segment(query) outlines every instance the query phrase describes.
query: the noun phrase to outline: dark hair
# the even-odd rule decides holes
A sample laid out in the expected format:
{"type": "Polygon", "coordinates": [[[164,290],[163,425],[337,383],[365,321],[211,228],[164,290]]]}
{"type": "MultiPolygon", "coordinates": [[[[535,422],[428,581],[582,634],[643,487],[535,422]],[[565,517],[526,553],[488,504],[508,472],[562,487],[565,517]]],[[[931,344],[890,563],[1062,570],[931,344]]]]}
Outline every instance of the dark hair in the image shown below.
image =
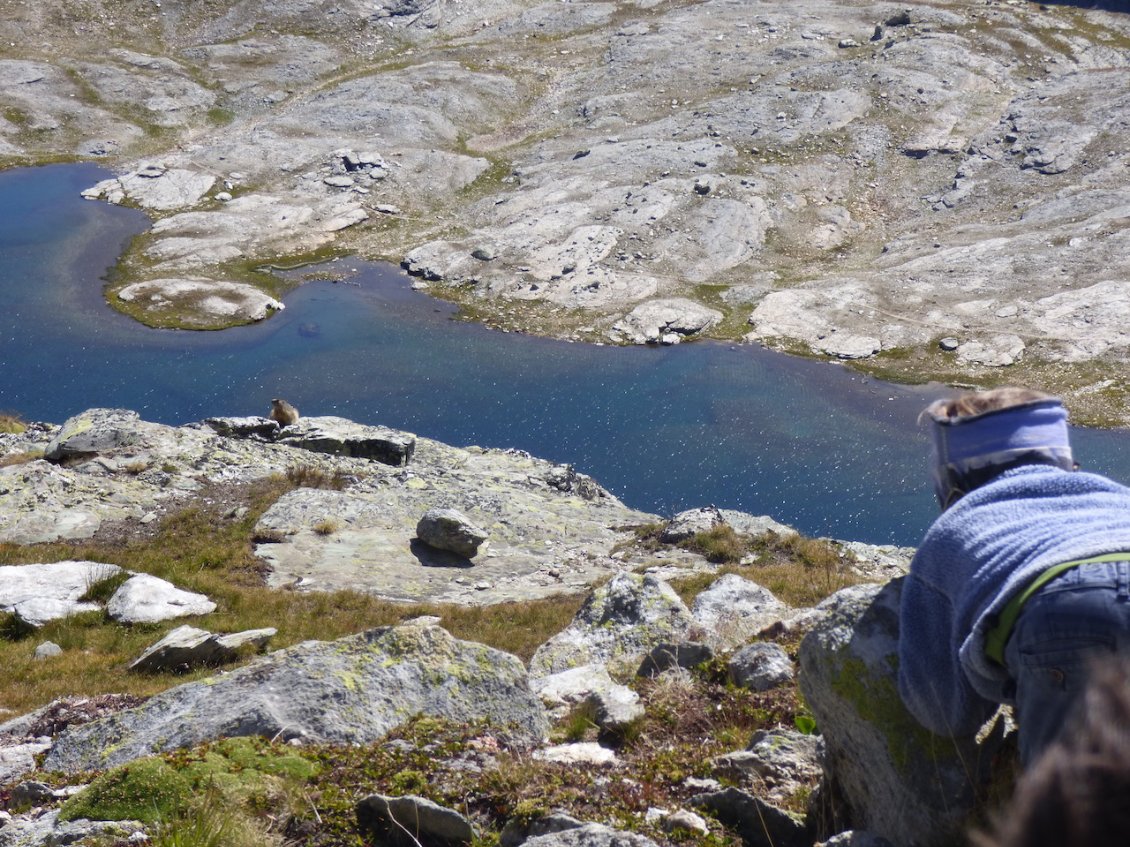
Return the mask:
{"type": "Polygon", "coordinates": [[[1108,661],[1094,668],[1091,681],[1074,708],[1074,720],[1059,741],[1053,743],[1021,779],[1010,805],[998,815],[993,834],[973,834],[973,843],[979,847],[1074,847],[1126,844],[1130,838],[1130,662],[1124,659],[1108,661]]]}

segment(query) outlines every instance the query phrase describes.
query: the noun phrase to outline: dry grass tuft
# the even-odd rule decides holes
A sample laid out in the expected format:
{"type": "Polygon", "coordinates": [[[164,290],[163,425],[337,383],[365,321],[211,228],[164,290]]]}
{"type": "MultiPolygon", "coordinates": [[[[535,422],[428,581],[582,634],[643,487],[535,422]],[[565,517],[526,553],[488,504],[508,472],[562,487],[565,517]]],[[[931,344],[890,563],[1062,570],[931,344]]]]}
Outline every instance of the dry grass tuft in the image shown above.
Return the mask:
{"type": "Polygon", "coordinates": [[[9,413],[0,413],[0,434],[16,434],[23,433],[27,428],[27,424],[17,415],[9,413]]]}
{"type": "Polygon", "coordinates": [[[303,465],[287,468],[286,479],[292,486],[319,489],[342,490],[349,484],[348,476],[341,472],[329,473],[319,468],[303,465]]]}
{"type": "Polygon", "coordinates": [[[14,453],[3,456],[0,456],[0,467],[5,467],[19,465],[42,459],[44,454],[42,450],[37,449],[29,451],[14,453]]]}

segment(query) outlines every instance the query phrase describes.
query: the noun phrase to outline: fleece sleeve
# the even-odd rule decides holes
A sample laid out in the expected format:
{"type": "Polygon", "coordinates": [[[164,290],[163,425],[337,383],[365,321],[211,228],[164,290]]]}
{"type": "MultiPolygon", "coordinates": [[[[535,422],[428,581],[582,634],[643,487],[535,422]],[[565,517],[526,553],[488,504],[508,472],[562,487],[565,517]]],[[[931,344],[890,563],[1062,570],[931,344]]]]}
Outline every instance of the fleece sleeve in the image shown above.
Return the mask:
{"type": "Polygon", "coordinates": [[[997,708],[997,704],[984,699],[972,689],[962,669],[958,653],[959,641],[954,632],[954,612],[950,598],[915,576],[912,568],[911,574],[905,578],[901,596],[898,685],[903,702],[914,717],[931,732],[948,737],[973,735],[997,708]]]}

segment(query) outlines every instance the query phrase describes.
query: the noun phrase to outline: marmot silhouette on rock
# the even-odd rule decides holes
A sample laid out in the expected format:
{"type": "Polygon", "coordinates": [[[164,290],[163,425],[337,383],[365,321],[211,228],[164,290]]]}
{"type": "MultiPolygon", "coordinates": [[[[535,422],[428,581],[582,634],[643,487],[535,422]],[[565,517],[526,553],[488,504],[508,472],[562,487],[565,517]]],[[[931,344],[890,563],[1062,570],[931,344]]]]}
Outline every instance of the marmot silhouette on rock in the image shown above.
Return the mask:
{"type": "Polygon", "coordinates": [[[284,399],[274,398],[271,402],[271,409],[269,417],[283,427],[290,425],[298,421],[300,416],[297,409],[284,399]]]}

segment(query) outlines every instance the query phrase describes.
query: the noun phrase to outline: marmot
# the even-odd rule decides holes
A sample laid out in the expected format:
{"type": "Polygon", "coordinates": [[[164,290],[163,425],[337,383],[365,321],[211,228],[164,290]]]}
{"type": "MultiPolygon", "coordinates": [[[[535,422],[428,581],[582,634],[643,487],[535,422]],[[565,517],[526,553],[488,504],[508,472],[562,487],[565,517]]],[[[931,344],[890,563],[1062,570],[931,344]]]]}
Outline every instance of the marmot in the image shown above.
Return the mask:
{"type": "Polygon", "coordinates": [[[282,427],[290,425],[298,421],[300,416],[298,410],[285,400],[276,398],[271,400],[270,418],[278,423],[282,427]]]}

